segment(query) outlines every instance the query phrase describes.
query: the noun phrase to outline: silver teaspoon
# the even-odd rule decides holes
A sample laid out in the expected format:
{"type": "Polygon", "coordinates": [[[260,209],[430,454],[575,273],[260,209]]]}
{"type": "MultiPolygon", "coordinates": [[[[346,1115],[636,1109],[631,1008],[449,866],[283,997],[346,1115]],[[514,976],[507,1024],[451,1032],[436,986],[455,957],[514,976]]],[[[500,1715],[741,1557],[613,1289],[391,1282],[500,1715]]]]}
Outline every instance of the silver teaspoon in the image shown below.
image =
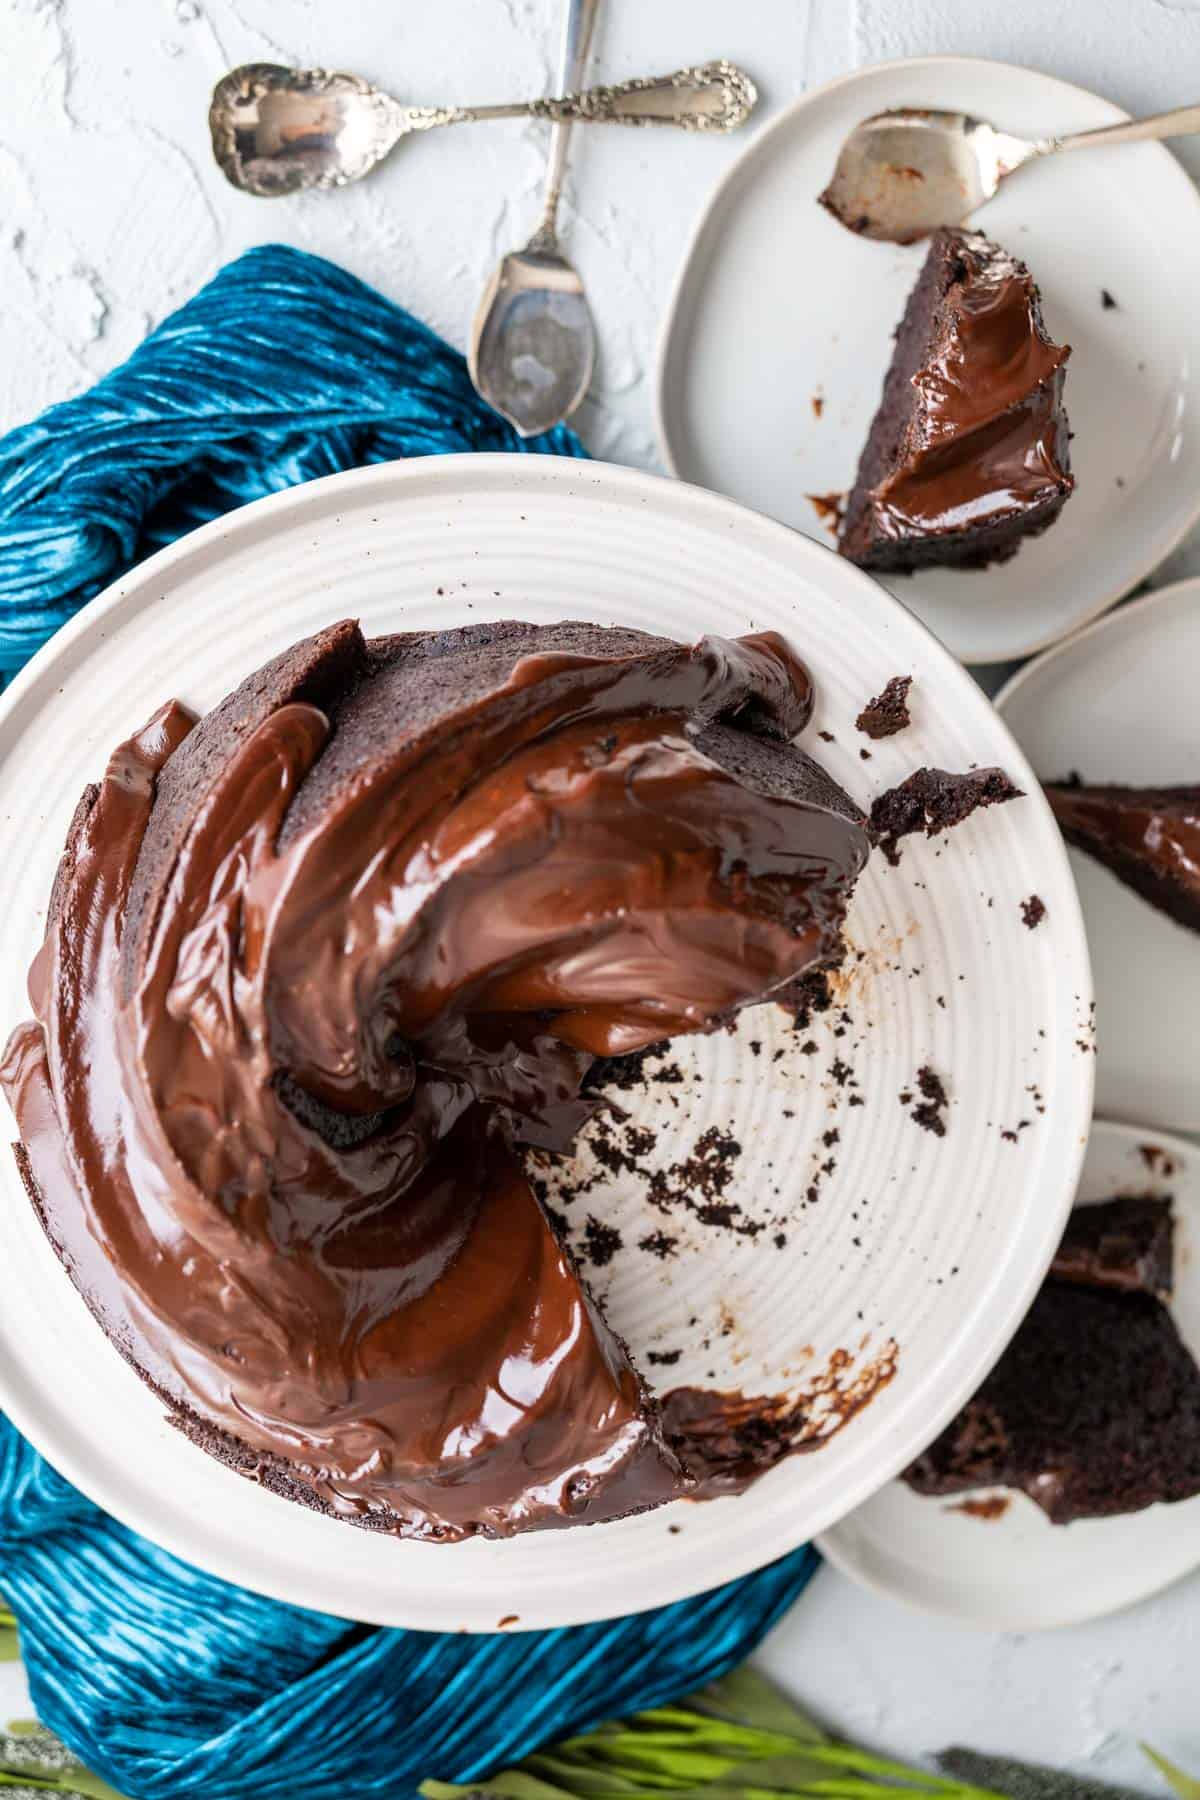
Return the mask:
{"type": "Polygon", "coordinates": [[[700,132],[727,132],[743,124],[757,103],[757,90],[748,75],[722,59],[656,78],[640,78],[548,99],[473,107],[407,107],[353,74],[254,62],[234,69],[215,86],[208,119],[216,161],[232,185],[259,197],[272,197],[306,189],[338,187],[362,178],[406,135],[450,125],[527,116],[555,121],[605,122],[639,126],[662,124],[700,132]]]}
{"type": "Polygon", "coordinates": [[[1003,180],[1025,164],[1061,152],[1200,132],[1200,106],[1187,106],[1137,121],[1129,121],[1064,137],[1028,140],[996,130],[991,124],[960,112],[901,108],[866,118],[851,132],[841,148],[833,178],[819,200],[846,227],[869,238],[900,243],[913,242],[944,226],[954,226],[995,195],[1003,180]]]}
{"type": "MultiPolygon", "coordinates": [[[[572,122],[561,118],[553,130],[541,221],[524,249],[505,256],[493,274],[476,312],[468,354],[471,378],[480,395],[507,419],[523,438],[546,430],[575,411],[588,389],[595,361],[595,331],[581,278],[561,251],[555,231],[572,122]]],[[[561,64],[561,85],[570,88],[580,83],[588,55],[599,0],[568,0],[561,64]]]]}

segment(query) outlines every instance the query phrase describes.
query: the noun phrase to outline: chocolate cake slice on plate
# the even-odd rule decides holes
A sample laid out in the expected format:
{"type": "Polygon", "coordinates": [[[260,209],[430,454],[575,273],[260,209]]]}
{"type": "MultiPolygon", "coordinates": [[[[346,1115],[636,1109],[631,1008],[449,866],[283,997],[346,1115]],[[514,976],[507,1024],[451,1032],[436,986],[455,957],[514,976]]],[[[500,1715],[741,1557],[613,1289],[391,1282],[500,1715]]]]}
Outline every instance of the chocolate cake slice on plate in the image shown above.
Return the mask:
{"type": "Polygon", "coordinates": [[[1024,538],[1053,523],[1075,485],[1069,466],[1069,432],[1062,397],[1068,347],[1053,344],[1043,327],[1039,292],[1025,264],[979,233],[943,229],[936,234],[896,335],[895,352],[841,523],[839,552],[864,568],[901,573],[932,565],[982,566],[1013,556],[1024,538]]]}
{"type": "Polygon", "coordinates": [[[1067,843],[1091,855],[1143,898],[1185,926],[1200,932],[1200,786],[1138,787],[1067,782],[1047,785],[1045,791],[1067,843]]]}
{"type": "Polygon", "coordinates": [[[1156,1502],[1185,1500],[1200,1492],[1200,1371],[1161,1297],[1170,1290],[1172,1274],[1170,1201],[1162,1199],[1124,1197],[1075,1209],[1047,1281],[1009,1348],[974,1398],[904,1476],[922,1495],[945,1496],[994,1485],[1024,1490],[1055,1524],[1140,1510],[1156,1502]]]}

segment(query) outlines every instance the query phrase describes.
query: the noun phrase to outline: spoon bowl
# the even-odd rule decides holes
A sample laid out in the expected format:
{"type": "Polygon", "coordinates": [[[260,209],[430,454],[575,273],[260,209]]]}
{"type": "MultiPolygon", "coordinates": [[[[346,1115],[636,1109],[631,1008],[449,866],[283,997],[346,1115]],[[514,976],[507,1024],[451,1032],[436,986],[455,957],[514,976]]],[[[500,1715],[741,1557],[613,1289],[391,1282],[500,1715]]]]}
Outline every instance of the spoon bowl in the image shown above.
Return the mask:
{"type": "Polygon", "coordinates": [[[865,120],[845,140],[831,181],[819,200],[846,227],[869,238],[902,243],[914,242],[942,226],[957,224],[996,192],[1001,178],[1033,152],[1018,139],[999,132],[987,123],[962,113],[918,109],[880,113],[865,120]]]}
{"type": "Polygon", "coordinates": [[[595,358],[595,330],[580,276],[554,244],[538,233],[524,249],[506,254],[494,272],[479,304],[469,351],[469,368],[474,385],[523,437],[542,433],[577,409],[590,384],[595,358]]]}
{"type": "Polygon", "coordinates": [[[910,244],[942,227],[954,227],[995,194],[1004,179],[1026,163],[1060,152],[1133,141],[1157,140],[1200,130],[1200,106],[1187,106],[1141,120],[1131,120],[1065,137],[1025,139],[1000,131],[985,121],[954,110],[896,109],[869,116],[853,129],[842,145],[832,179],[818,200],[845,227],[867,238],[910,244]]]}
{"type": "Polygon", "coordinates": [[[415,129],[403,107],[356,75],[319,69],[299,70],[262,62],[233,69],[215,88],[210,109],[210,127],[216,161],[232,184],[263,198],[307,190],[335,188],[357,180],[369,172],[402,136],[415,129]]]}

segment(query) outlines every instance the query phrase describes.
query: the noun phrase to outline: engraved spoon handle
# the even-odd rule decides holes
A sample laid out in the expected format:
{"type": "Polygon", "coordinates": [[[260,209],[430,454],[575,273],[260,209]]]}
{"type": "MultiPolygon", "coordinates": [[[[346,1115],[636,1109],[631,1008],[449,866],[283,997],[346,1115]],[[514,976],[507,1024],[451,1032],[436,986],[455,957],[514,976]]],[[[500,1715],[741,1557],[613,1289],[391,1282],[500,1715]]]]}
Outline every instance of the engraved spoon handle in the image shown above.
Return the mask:
{"type": "Polygon", "coordinates": [[[1052,151],[1087,148],[1101,145],[1160,139],[1200,132],[1200,105],[1190,105],[1136,120],[1131,120],[1049,141],[1052,151]]]}
{"type": "Polygon", "coordinates": [[[461,108],[403,108],[406,129],[418,130],[451,124],[524,117],[566,122],[613,123],[633,126],[668,125],[699,132],[728,132],[745,123],[758,99],[755,84],[741,69],[722,59],[657,77],[644,77],[554,98],[541,98],[525,102],[461,108]]]}

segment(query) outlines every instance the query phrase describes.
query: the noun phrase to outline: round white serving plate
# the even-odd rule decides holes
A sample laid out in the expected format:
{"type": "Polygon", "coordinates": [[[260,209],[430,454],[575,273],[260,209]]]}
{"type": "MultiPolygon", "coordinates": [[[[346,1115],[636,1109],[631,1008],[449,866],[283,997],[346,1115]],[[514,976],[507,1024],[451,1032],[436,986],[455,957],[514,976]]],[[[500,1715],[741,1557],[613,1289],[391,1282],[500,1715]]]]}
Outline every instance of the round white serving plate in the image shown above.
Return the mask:
{"type": "MultiPolygon", "coordinates": [[[[1200,778],[1200,745],[1196,685],[1200,662],[1200,577],[1156,591],[1118,610],[1015,674],[995,702],[1042,778],[1050,781],[1078,770],[1087,781],[1147,785],[1194,783],[1200,778]]],[[[1098,1112],[1169,1128],[1200,1130],[1200,938],[1139,897],[1090,856],[1072,849],[1069,854],[1084,913],[1096,981],[1098,1061],[1095,1100],[1098,1112]]]]}
{"type": "MultiPolygon", "coordinates": [[[[881,64],[806,94],[756,137],[722,182],[697,227],[668,312],[659,355],[658,420],[661,453],[671,472],[742,501],[830,543],[833,538],[807,497],[849,490],[892,353],[892,337],[926,250],[857,239],[817,204],[847,131],[869,113],[911,105],[965,109],[1018,134],[1064,133],[1125,119],[1118,107],[1067,82],[1020,67],[979,59],[935,57],[881,64]]],[[[1152,571],[1200,514],[1200,362],[1195,353],[1195,295],[1200,289],[1200,195],[1165,145],[1148,143],[1057,157],[1018,173],[971,222],[1027,261],[1042,292],[1048,330],[1073,348],[1065,389],[1078,487],[1056,524],[1007,563],[982,571],[933,570],[884,580],[962,660],[975,664],[1029,656],[1100,613],[1152,571]],[[1104,309],[1103,289],[1118,303],[1104,309]]]]}
{"type": "Polygon", "coordinates": [[[579,1530],[437,1548],[366,1534],[274,1497],[208,1459],[165,1424],[160,1406],[103,1339],[50,1252],[9,1162],[0,1163],[0,1404],[66,1476],[123,1521],[199,1565],[270,1595],[369,1621],[439,1629],[527,1628],[582,1621],[669,1602],[751,1570],[800,1543],[864,1499],[916,1454],[978,1385],[1032,1300],[1073,1194],[1090,1111],[1092,1056],[1079,1050],[1091,999],[1085,939],[1059,835],[1010,736],[967,673],[883,589],[815,543],[712,494],[623,469],[530,455],[428,458],[335,476],[245,508],[155,556],[86,608],[20,675],[0,707],[0,804],[9,850],[0,867],[0,1020],[25,1016],[24,972],[38,941],[55,861],[77,795],[116,744],[170,694],[205,709],[273,652],[339,616],[356,615],[370,634],[507,616],[626,623],[681,637],[778,628],[810,661],[821,698],[807,742],[864,802],[919,764],[1002,763],[1030,796],[969,821],[944,841],[911,843],[898,870],[874,857],[855,894],[848,934],[860,953],[838,1014],[799,1035],[773,1006],[744,1021],[738,1042],[726,1034],[678,1046],[684,1082],[621,1096],[637,1119],[655,1124],[663,1167],[692,1153],[704,1128],[715,1124],[743,1145],[726,1198],[775,1223],[754,1242],[649,1208],[643,1180],[623,1177],[570,1212],[576,1229],[589,1209],[620,1226],[626,1249],[595,1277],[615,1325],[640,1354],[681,1355],[650,1375],[764,1392],[795,1391],[844,1349],[858,1371],[895,1339],[900,1372],[821,1452],[787,1461],[744,1496],[579,1530]],[[914,728],[860,758],[855,713],[897,671],[914,674],[914,728]],[[944,1139],[919,1129],[897,1097],[927,1061],[944,1076],[952,1098],[944,1139]],[[1013,1148],[999,1133],[1025,1112],[1034,1085],[1048,1112],[1013,1148]],[[639,1237],[664,1225],[680,1242],[666,1263],[636,1248],[639,1237]],[[1017,904],[1036,889],[1050,908],[1045,927],[1026,931],[1017,904]]]}
{"type": "MultiPolygon", "coordinates": [[[[1000,1517],[984,1518],[961,1511],[963,1496],[950,1500],[920,1496],[897,1480],[819,1538],[819,1547],[832,1563],[866,1586],[909,1605],[993,1631],[1026,1631],[1076,1623],[1107,1614],[1149,1596],[1200,1566],[1200,1497],[1123,1516],[1054,1526],[1027,1495],[1012,1492],[1000,1517]]],[[[1174,1198],[1176,1219],[1176,1289],[1171,1308],[1185,1342],[1200,1357],[1200,1148],[1150,1127],[1095,1121],[1081,1178],[1077,1205],[1127,1193],[1169,1194],[1174,1198]]],[[[999,1496],[1002,1490],[982,1490],[974,1498],[999,1496]]]]}

